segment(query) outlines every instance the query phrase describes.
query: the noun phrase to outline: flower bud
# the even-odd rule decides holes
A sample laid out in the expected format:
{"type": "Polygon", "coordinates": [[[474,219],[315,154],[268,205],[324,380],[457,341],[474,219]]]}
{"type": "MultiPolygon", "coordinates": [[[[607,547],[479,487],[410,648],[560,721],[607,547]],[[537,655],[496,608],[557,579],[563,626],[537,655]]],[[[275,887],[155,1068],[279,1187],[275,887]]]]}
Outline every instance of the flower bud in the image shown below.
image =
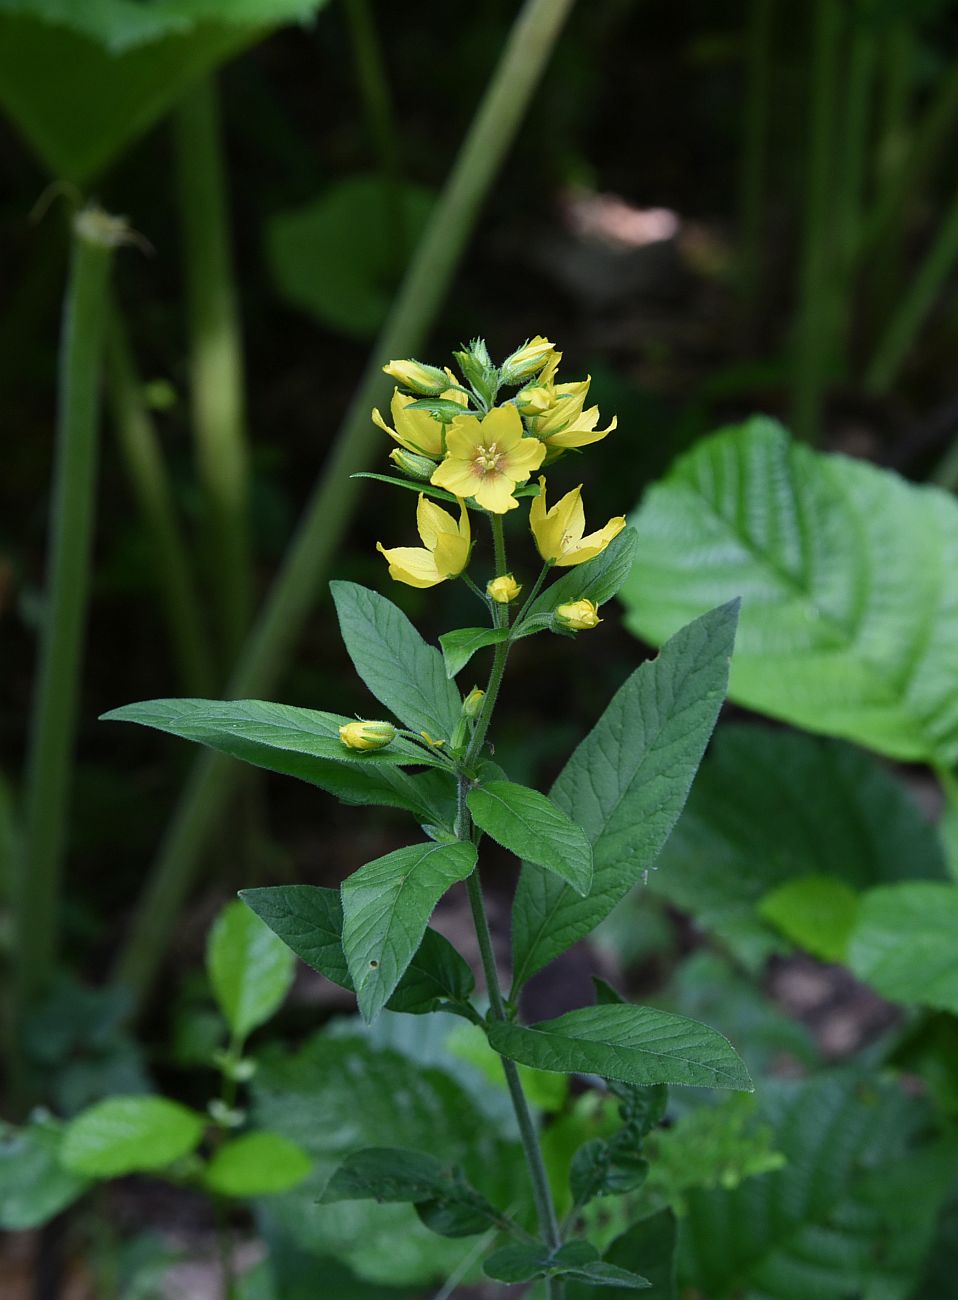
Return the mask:
{"type": "Polygon", "coordinates": [[[449,379],[445,372],[438,368],[421,363],[411,359],[405,360],[393,360],[383,367],[383,371],[392,378],[404,389],[421,396],[437,396],[449,387],[449,379]]]}
{"type": "Polygon", "coordinates": [[[339,729],[339,735],[342,743],[352,750],[365,751],[380,749],[389,744],[396,737],[396,730],[390,722],[360,720],[342,725],[339,729]]]}
{"type": "Polygon", "coordinates": [[[409,451],[404,448],[394,448],[389,455],[389,459],[405,474],[412,479],[427,482],[436,468],[437,462],[428,458],[409,451]]]}
{"type": "Polygon", "coordinates": [[[555,611],[556,618],[560,626],[575,631],[588,630],[594,628],[602,621],[598,615],[598,606],[592,601],[585,598],[580,600],[558,606],[555,611]]]}
{"type": "Polygon", "coordinates": [[[516,397],[516,404],[521,415],[528,417],[539,416],[550,410],[555,404],[556,400],[554,387],[543,385],[532,385],[521,390],[516,397]]]}
{"type": "Polygon", "coordinates": [[[486,588],[486,594],[495,602],[501,604],[507,604],[516,599],[522,589],[521,585],[517,582],[511,573],[494,578],[488,582],[486,588]]]}
{"type": "Polygon", "coordinates": [[[468,347],[453,354],[465,379],[487,404],[493,404],[500,383],[499,372],[492,362],[485,341],[479,337],[471,341],[468,347]]]}
{"type": "Polygon", "coordinates": [[[508,384],[520,384],[537,374],[545,365],[554,351],[554,346],[551,341],[538,335],[511,354],[504,362],[501,368],[502,382],[508,384]]]}
{"type": "Polygon", "coordinates": [[[465,717],[473,719],[479,715],[486,692],[478,687],[474,687],[464,699],[462,707],[462,712],[465,717]]]}

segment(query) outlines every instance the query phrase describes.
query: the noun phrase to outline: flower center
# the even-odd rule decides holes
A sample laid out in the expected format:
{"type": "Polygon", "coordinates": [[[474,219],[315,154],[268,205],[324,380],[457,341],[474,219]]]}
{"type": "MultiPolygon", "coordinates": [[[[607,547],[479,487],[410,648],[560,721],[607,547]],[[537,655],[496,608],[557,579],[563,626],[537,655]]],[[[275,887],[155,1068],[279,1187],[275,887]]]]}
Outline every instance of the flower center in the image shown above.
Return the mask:
{"type": "Polygon", "coordinates": [[[499,451],[497,443],[493,442],[487,445],[481,445],[477,448],[473,466],[476,473],[482,477],[500,472],[501,463],[504,458],[504,453],[499,451]]]}

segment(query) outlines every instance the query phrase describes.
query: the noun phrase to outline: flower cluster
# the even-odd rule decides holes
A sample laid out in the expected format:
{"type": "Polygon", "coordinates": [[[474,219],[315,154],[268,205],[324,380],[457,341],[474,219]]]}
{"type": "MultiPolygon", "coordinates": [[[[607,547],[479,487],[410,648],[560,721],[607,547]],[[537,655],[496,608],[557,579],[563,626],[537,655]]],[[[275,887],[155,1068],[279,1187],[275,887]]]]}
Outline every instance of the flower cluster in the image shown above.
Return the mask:
{"type": "MultiPolygon", "coordinates": [[[[531,497],[529,523],[538,552],[547,566],[570,567],[598,556],[626,524],[622,516],[611,519],[600,529],[586,535],[580,484],[547,509],[545,475],[539,475],[537,485],[528,482],[537,470],[551,466],[563,455],[603,439],[617,426],[615,418],[601,428],[598,406],[586,407],[591,378],[570,382],[556,382],[561,355],[547,338],[537,336],[495,366],[482,339],[477,339],[454,355],[462,378],[451,371],[412,360],[391,361],[383,370],[397,383],[390,405],[391,426],[376,408],[371,418],[397,443],[389,458],[409,478],[423,483],[416,517],[422,547],[378,547],[387,560],[391,578],[415,587],[429,587],[464,574],[472,549],[469,508],[497,517],[518,509],[521,497],[531,497]],[[458,518],[428,497],[438,497],[458,504],[458,518]]],[[[511,573],[495,577],[486,587],[487,598],[504,606],[516,598],[521,588],[511,573]]],[[[564,622],[571,630],[592,627],[600,620],[580,614],[564,622]]]]}

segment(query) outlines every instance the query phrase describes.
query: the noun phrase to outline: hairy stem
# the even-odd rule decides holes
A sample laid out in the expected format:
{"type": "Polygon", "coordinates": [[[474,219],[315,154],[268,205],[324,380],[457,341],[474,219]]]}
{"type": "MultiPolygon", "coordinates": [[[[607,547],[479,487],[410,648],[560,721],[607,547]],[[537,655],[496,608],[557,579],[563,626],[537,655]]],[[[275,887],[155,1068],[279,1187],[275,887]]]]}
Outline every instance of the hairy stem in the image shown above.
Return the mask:
{"type": "Polygon", "coordinates": [[[17,897],[17,992],[20,1017],[26,1003],[42,989],[50,973],[58,945],[62,861],[65,849],[72,759],[74,748],[90,575],[90,562],[94,522],[102,357],[112,252],[124,234],[116,219],[92,207],[80,212],[74,220],[73,253],[63,315],[45,608],[41,629],[25,784],[25,835],[17,897]]]}
{"type": "MultiPolygon", "coordinates": [[[[417,350],[433,322],[476,223],[480,209],[515,134],[574,0],[526,0],[401,286],[395,305],[374,349],[299,528],[239,662],[228,690],[235,697],[266,695],[274,686],[326,579],[330,562],[336,556],[362,481],[349,476],[365,467],[380,435],[368,417],[371,406],[385,401],[389,391],[380,369],[390,357],[411,355],[417,350]]],[[[207,755],[196,761],[138,906],[116,973],[141,1002],[155,979],[180,908],[197,875],[210,839],[237,779],[239,766],[226,757],[207,755]]]]}

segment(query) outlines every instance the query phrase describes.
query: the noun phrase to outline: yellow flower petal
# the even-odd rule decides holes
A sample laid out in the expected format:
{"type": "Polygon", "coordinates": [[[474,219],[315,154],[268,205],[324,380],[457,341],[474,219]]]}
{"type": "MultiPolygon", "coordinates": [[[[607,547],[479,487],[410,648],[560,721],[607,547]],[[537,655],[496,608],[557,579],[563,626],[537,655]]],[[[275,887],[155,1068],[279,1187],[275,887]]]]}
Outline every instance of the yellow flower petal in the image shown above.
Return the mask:
{"type": "Polygon", "coordinates": [[[576,448],[592,444],[604,438],[617,427],[617,418],[613,417],[608,425],[603,429],[596,429],[600,410],[596,406],[583,413],[582,417],[571,427],[544,439],[548,448],[576,448]]]}
{"type": "Polygon", "coordinates": [[[496,444],[500,451],[510,453],[523,439],[524,430],[519,413],[514,405],[509,404],[495,407],[481,420],[481,440],[484,445],[496,444]]]}
{"type": "Polygon", "coordinates": [[[532,471],[540,467],[545,456],[547,448],[537,438],[522,438],[507,454],[502,470],[517,482],[524,482],[530,475],[532,471]]]}
{"type": "Polygon", "coordinates": [[[378,541],[377,548],[385,557],[389,565],[389,576],[395,580],[417,588],[429,588],[445,580],[448,575],[439,571],[434,554],[430,551],[422,548],[402,547],[387,549],[378,541]]]}
{"type": "Polygon", "coordinates": [[[502,514],[518,507],[518,502],[513,495],[515,483],[504,474],[495,474],[480,479],[478,488],[473,494],[478,505],[493,513],[502,514]]]}
{"type": "Polygon", "coordinates": [[[461,498],[474,497],[484,481],[472,467],[472,462],[456,458],[450,456],[439,465],[430,478],[432,484],[443,488],[461,498]]]}
{"type": "Polygon", "coordinates": [[[614,517],[602,528],[583,538],[578,542],[564,550],[560,557],[555,560],[556,567],[566,567],[582,563],[602,553],[613,539],[626,525],[625,517],[614,517]]]}
{"type": "Polygon", "coordinates": [[[442,535],[450,534],[459,537],[459,525],[453,516],[421,493],[418,500],[417,513],[417,528],[422,541],[429,550],[435,549],[437,542],[442,535]]]}
{"type": "Polygon", "coordinates": [[[467,565],[471,548],[469,540],[458,533],[440,536],[433,551],[434,562],[437,569],[445,578],[457,577],[467,565]]]}

